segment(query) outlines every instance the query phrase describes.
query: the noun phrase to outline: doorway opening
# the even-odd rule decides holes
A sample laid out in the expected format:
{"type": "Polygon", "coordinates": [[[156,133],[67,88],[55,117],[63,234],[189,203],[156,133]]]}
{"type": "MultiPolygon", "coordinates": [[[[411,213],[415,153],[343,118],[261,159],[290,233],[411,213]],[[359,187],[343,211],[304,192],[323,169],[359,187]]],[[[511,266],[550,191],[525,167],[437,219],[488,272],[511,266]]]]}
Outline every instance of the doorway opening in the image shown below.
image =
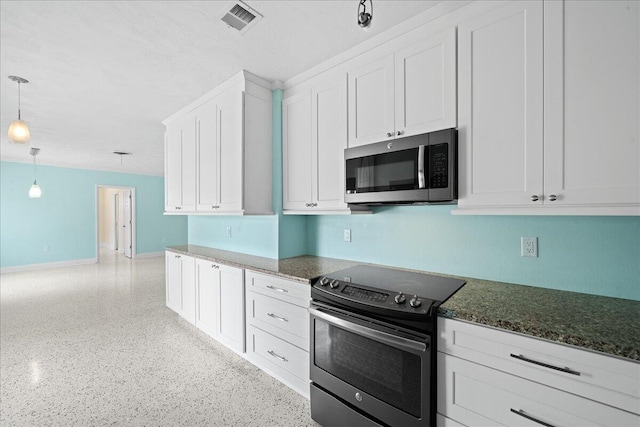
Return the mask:
{"type": "Polygon", "coordinates": [[[108,254],[110,258],[116,257],[135,258],[136,250],[136,218],[135,187],[103,185],[96,185],[96,262],[100,262],[101,251],[108,254]]]}

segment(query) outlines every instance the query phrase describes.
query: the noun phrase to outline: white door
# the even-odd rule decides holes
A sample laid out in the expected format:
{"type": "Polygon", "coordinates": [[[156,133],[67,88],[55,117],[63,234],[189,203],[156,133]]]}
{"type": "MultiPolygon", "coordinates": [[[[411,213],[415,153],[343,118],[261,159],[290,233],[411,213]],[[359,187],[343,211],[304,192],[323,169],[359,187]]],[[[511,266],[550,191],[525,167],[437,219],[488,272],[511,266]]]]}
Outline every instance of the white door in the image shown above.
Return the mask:
{"type": "Polygon", "coordinates": [[[344,176],[344,151],[347,147],[347,77],[343,74],[312,89],[312,156],[313,162],[311,171],[300,171],[312,176],[314,182],[313,191],[313,199],[317,201],[317,209],[346,209],[347,205],[344,202],[345,183],[344,176]]]}
{"type": "Polygon", "coordinates": [[[166,306],[178,313],[182,310],[182,298],[181,283],[182,279],[181,266],[181,255],[166,251],[165,254],[166,282],[166,306]]]}
{"type": "Polygon", "coordinates": [[[124,231],[123,247],[124,245],[124,255],[129,258],[133,257],[132,256],[132,222],[133,218],[132,211],[132,194],[131,190],[123,190],[123,222],[122,226],[124,231]]]}
{"type": "Polygon", "coordinates": [[[233,350],[239,353],[244,353],[244,287],[243,270],[237,268],[219,265],[220,277],[220,295],[218,339],[233,350]]]}
{"type": "Polygon", "coordinates": [[[179,212],[182,208],[182,141],[181,143],[182,136],[179,122],[174,122],[167,125],[165,135],[165,212],[179,212]]]}
{"type": "Polygon", "coordinates": [[[461,23],[459,27],[458,87],[459,91],[458,106],[459,182],[459,206],[531,206],[542,204],[543,183],[543,5],[541,1],[514,1],[471,20],[461,23]]]}
{"type": "Polygon", "coordinates": [[[396,136],[408,136],[438,130],[456,127],[456,32],[455,27],[396,52],[395,57],[395,124],[396,136]]]}
{"type": "Polygon", "coordinates": [[[312,191],[312,178],[311,167],[312,163],[311,140],[311,101],[309,91],[284,99],[282,103],[283,131],[283,209],[298,210],[310,209],[313,200],[312,191]]]}
{"type": "Polygon", "coordinates": [[[219,158],[219,185],[220,211],[233,212],[240,212],[243,208],[243,174],[244,118],[244,107],[243,94],[232,88],[227,95],[222,95],[217,109],[217,126],[219,158]]]}
{"type": "Polygon", "coordinates": [[[114,197],[114,250],[118,252],[120,243],[119,239],[120,229],[119,215],[120,211],[119,200],[119,194],[115,192],[114,197]]]}
{"type": "Polygon", "coordinates": [[[391,54],[352,71],[348,72],[348,88],[349,92],[348,103],[349,136],[348,141],[349,147],[353,147],[395,138],[394,109],[394,55],[391,54]]]}
{"type": "Polygon", "coordinates": [[[219,155],[217,141],[217,130],[216,101],[212,100],[196,109],[197,131],[197,203],[196,210],[201,211],[217,211],[219,202],[219,182],[218,178],[219,164],[219,155]]]}
{"type": "Polygon", "coordinates": [[[181,262],[181,308],[180,315],[192,324],[195,324],[196,318],[196,289],[195,266],[195,258],[188,256],[181,256],[180,260],[181,262]]]}
{"type": "Polygon", "coordinates": [[[180,121],[181,131],[181,203],[182,211],[195,211],[196,203],[196,128],[195,115],[189,114],[180,121]]]}
{"type": "Polygon", "coordinates": [[[615,1],[545,2],[545,205],[620,205],[640,203],[640,61],[640,3],[636,0],[615,1]]]}
{"type": "Polygon", "coordinates": [[[208,334],[213,337],[217,337],[218,321],[220,306],[220,270],[219,265],[211,262],[200,259],[196,259],[196,315],[195,322],[196,326],[208,334]]]}

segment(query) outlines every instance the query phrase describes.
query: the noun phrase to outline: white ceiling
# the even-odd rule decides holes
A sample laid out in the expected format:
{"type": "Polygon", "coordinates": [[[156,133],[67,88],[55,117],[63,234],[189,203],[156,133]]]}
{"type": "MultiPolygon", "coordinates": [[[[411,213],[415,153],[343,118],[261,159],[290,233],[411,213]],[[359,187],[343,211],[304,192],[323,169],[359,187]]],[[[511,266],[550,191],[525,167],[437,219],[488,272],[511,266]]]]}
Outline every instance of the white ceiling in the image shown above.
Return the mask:
{"type": "Polygon", "coordinates": [[[284,81],[434,6],[440,1],[390,1],[374,0],[374,21],[370,31],[365,32],[355,24],[359,0],[327,1],[245,1],[248,5],[263,15],[263,19],[243,35],[230,31],[218,17],[228,1],[4,1],[0,2],[0,55],[1,125],[0,157],[7,161],[30,162],[29,147],[9,144],[6,132],[11,121],[17,118],[17,84],[8,79],[9,74],[27,78],[31,82],[21,86],[22,117],[31,129],[31,146],[41,148],[37,163],[62,166],[163,176],[163,127],[161,121],[239,71],[245,69],[270,81],[284,81]],[[112,151],[126,151],[134,154],[122,159],[112,151]]]}

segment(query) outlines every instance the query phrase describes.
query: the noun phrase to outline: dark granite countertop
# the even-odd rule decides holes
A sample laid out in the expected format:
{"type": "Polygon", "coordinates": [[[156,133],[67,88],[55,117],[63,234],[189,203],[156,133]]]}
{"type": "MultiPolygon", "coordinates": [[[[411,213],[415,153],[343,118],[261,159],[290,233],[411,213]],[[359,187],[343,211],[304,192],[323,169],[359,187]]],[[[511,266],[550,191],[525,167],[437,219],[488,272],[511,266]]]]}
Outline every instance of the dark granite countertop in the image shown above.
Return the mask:
{"type": "MultiPolygon", "coordinates": [[[[640,302],[636,301],[535,287],[467,278],[461,278],[468,282],[465,286],[440,307],[440,316],[472,322],[579,347],[629,359],[640,361],[640,302]]],[[[172,251],[220,263],[274,275],[308,284],[311,278],[334,271],[367,263],[311,256],[302,256],[279,260],[249,255],[192,245],[184,245],[167,248],[172,251]]]]}

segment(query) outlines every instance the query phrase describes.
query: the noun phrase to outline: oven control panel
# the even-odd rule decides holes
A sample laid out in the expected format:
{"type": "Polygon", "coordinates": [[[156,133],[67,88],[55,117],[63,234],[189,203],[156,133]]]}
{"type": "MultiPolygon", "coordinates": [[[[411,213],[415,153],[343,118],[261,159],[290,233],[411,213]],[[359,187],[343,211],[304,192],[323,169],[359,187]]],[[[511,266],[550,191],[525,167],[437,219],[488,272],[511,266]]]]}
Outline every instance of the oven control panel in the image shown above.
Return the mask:
{"type": "Polygon", "coordinates": [[[406,294],[402,292],[388,292],[367,287],[336,279],[332,279],[327,277],[322,277],[313,284],[314,288],[320,291],[338,296],[343,299],[392,310],[423,314],[427,314],[430,308],[432,301],[428,299],[422,298],[416,295],[406,294]]]}

